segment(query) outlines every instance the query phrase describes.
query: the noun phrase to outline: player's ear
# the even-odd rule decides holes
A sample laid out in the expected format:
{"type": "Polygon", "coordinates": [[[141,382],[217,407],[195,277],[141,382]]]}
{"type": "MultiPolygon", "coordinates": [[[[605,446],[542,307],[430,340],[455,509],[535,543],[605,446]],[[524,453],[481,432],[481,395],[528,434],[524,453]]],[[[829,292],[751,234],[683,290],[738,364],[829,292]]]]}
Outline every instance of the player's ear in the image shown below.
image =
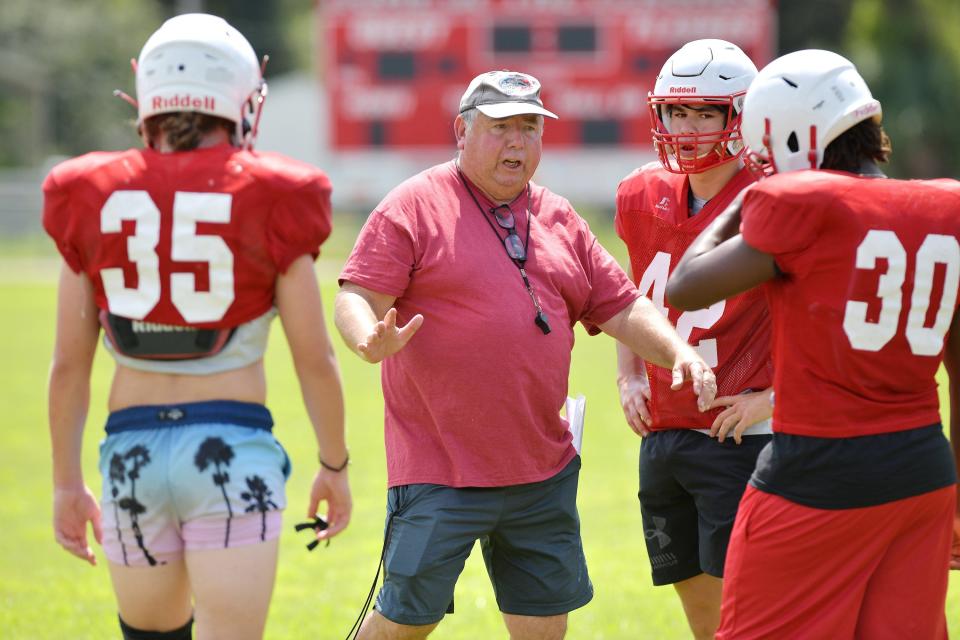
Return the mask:
{"type": "Polygon", "coordinates": [[[143,122],[137,124],[137,134],[146,148],[154,148],[147,129],[143,122]]]}

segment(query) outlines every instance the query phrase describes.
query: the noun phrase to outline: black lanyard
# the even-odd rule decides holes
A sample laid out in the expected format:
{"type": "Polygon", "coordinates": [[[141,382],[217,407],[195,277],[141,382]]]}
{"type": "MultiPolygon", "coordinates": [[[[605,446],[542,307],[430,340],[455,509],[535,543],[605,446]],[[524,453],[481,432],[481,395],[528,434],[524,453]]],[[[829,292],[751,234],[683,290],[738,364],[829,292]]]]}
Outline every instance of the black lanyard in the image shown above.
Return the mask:
{"type": "MultiPolygon", "coordinates": [[[[526,187],[527,193],[526,211],[527,215],[527,232],[524,241],[524,259],[516,259],[508,254],[508,258],[517,266],[526,290],[536,310],[534,321],[538,328],[545,334],[549,334],[551,330],[548,320],[534,292],[526,271],[525,266],[532,226],[532,218],[530,210],[531,190],[529,182],[526,187]]],[[[493,223],[487,216],[483,208],[457,164],[458,176],[483,217],[497,238],[503,243],[504,239],[499,233],[493,223]]],[[[496,215],[497,206],[490,211],[491,215],[496,215]]]]}

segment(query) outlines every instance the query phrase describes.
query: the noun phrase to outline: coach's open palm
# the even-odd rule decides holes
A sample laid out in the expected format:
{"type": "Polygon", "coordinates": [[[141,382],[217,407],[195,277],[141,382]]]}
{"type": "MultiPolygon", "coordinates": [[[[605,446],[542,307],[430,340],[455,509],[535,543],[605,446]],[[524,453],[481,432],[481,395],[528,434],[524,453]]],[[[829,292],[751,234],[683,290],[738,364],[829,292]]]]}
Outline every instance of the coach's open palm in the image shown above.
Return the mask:
{"type": "Polygon", "coordinates": [[[395,308],[390,308],[386,313],[383,320],[375,325],[371,334],[367,336],[365,341],[358,345],[358,351],[368,362],[375,363],[379,362],[402,349],[413,336],[423,323],[423,316],[419,314],[415,315],[407,324],[401,327],[397,325],[396,319],[397,313],[395,308]]]}

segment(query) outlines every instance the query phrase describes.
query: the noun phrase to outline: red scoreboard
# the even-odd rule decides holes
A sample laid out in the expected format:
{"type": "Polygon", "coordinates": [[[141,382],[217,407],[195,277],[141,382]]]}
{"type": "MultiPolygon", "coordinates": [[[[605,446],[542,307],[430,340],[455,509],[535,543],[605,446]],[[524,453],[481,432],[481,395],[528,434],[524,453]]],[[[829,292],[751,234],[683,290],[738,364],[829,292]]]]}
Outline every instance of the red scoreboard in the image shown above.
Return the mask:
{"type": "Polygon", "coordinates": [[[330,100],[330,144],[337,150],[408,149],[453,146],[452,124],[462,92],[474,75],[497,68],[524,71],[541,79],[544,104],[561,118],[548,124],[546,135],[552,147],[649,147],[650,139],[645,100],[665,59],[686,41],[706,37],[726,39],[739,45],[760,67],[773,57],[776,27],[775,0],[321,0],[319,8],[322,80],[330,100]]]}

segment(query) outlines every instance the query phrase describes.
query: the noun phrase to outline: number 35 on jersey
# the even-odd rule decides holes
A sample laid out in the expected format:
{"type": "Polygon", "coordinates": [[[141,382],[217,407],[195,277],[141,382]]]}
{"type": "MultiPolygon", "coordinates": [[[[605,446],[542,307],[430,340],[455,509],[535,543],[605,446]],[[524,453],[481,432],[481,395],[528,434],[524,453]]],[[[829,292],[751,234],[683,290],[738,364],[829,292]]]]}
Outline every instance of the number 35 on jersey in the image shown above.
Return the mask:
{"type": "MultiPolygon", "coordinates": [[[[174,197],[170,257],[174,261],[207,263],[209,271],[209,291],[198,291],[195,274],[189,273],[172,273],[168,279],[171,302],[188,323],[214,322],[221,319],[235,299],[233,267],[234,256],[224,239],[213,235],[197,235],[197,222],[230,223],[232,195],[222,193],[193,193],[177,192],[174,197]]],[[[103,234],[120,233],[123,220],[135,221],[135,232],[126,241],[127,255],[136,268],[136,287],[127,286],[122,267],[103,268],[100,272],[110,311],[117,315],[141,321],[155,308],[161,298],[160,261],[157,251],[160,239],[160,210],[146,191],[117,191],[111,194],[101,210],[100,229],[103,234]]]]}

